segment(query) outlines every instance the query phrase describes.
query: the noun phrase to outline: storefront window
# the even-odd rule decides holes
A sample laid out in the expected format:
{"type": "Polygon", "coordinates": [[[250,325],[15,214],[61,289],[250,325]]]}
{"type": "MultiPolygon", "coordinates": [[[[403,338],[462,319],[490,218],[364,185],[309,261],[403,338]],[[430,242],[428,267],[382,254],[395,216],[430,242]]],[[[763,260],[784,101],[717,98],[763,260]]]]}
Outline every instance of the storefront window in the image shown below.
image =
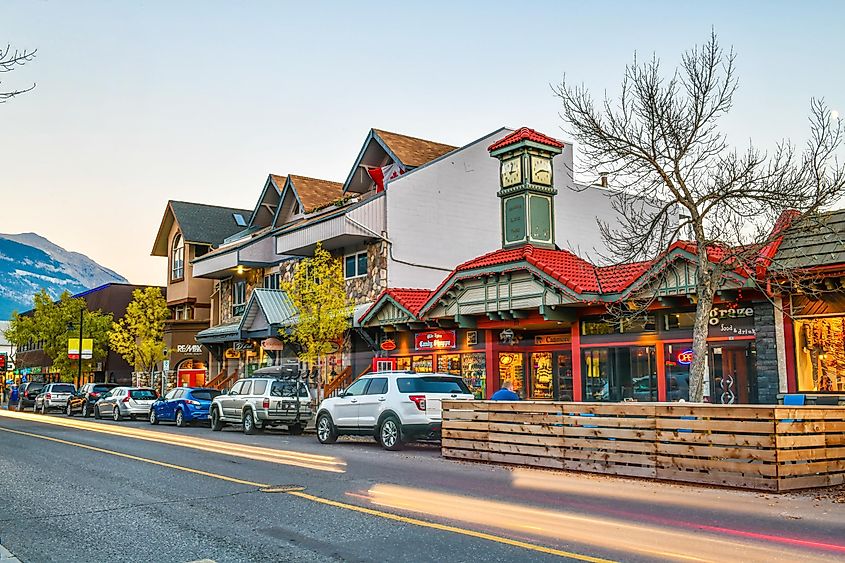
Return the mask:
{"type": "Polygon", "coordinates": [[[805,319],[795,321],[796,359],[798,390],[804,392],[845,392],[845,317],[827,317],[823,318],[805,319]]]}
{"type": "Polygon", "coordinates": [[[653,314],[646,314],[628,318],[620,318],[602,317],[585,319],[581,321],[582,334],[586,336],[635,333],[656,331],[655,318],[653,314]]]}
{"type": "Polygon", "coordinates": [[[431,355],[420,355],[418,356],[413,356],[412,363],[414,371],[420,373],[433,373],[433,361],[431,355]]]}
{"type": "Polygon", "coordinates": [[[664,323],[664,329],[668,331],[671,330],[692,330],[694,324],[695,312],[683,312],[679,313],[667,313],[663,315],[664,323]]]}
{"type": "Polygon", "coordinates": [[[667,398],[668,401],[689,401],[689,379],[690,367],[693,358],[691,344],[669,344],[665,345],[665,363],[667,398]]]}
{"type": "Polygon", "coordinates": [[[437,371],[441,373],[446,373],[454,375],[461,375],[461,360],[459,354],[449,354],[447,355],[442,355],[438,356],[438,367],[437,371]]]}
{"type": "Polygon", "coordinates": [[[499,353],[499,374],[500,384],[508,380],[512,382],[514,391],[521,397],[525,397],[525,376],[523,360],[523,353],[499,353]]]}
{"type": "Polygon", "coordinates": [[[572,355],[571,351],[563,351],[557,353],[557,364],[558,400],[565,401],[574,401],[572,363],[572,355]]]}
{"type": "Polygon", "coordinates": [[[625,400],[652,401],[657,400],[655,351],[655,347],[615,347],[613,348],[592,348],[584,350],[583,380],[585,400],[617,402],[625,400]]]}
{"type": "Polygon", "coordinates": [[[552,368],[552,353],[549,352],[531,353],[530,393],[530,398],[535,399],[550,399],[553,397],[552,368]]]}
{"type": "Polygon", "coordinates": [[[461,355],[463,377],[476,399],[482,399],[486,398],[486,358],[484,353],[469,353],[461,355]]]}
{"type": "Polygon", "coordinates": [[[397,357],[396,360],[396,369],[400,371],[411,371],[411,357],[397,357]]]}

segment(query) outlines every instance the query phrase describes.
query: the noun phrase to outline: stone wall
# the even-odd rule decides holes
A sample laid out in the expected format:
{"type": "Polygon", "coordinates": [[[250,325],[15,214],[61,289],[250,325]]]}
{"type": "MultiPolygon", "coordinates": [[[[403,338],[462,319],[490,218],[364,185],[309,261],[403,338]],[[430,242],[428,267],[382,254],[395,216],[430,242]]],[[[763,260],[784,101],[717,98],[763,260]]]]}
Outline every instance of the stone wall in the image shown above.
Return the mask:
{"type": "Polygon", "coordinates": [[[757,401],[762,404],[776,404],[779,387],[777,348],[775,332],[775,326],[774,307],[769,301],[754,302],[754,321],[756,338],[757,401]]]}
{"type": "Polygon", "coordinates": [[[373,302],[387,286],[387,242],[377,242],[367,245],[368,263],[368,271],[366,276],[353,278],[346,281],[347,294],[354,305],[373,302]]]}

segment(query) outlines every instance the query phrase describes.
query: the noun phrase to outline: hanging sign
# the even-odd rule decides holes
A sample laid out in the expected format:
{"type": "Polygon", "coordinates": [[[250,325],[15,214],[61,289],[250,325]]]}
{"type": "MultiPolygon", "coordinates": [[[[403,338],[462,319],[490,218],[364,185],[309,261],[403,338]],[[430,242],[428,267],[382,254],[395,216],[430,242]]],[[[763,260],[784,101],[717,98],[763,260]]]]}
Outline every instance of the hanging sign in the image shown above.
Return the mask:
{"type": "Polygon", "coordinates": [[[240,356],[240,352],[234,349],[227,349],[224,353],[224,357],[227,359],[238,359],[240,356]]]}
{"type": "Polygon", "coordinates": [[[397,346],[394,340],[393,339],[390,339],[383,341],[380,346],[381,350],[386,351],[391,351],[395,350],[397,346]]]}
{"type": "MultiPolygon", "coordinates": [[[[68,358],[75,360],[80,358],[80,348],[79,339],[68,339],[68,358]]],[[[87,338],[82,338],[82,346],[81,355],[82,359],[91,359],[93,356],[93,339],[87,338]]]]}
{"type": "Polygon", "coordinates": [[[271,337],[266,339],[261,342],[261,348],[268,351],[280,351],[284,349],[284,344],[279,338],[271,337]]]}
{"type": "Polygon", "coordinates": [[[454,330],[437,330],[418,333],[415,334],[415,350],[421,350],[453,349],[456,348],[456,334],[454,330]]]}

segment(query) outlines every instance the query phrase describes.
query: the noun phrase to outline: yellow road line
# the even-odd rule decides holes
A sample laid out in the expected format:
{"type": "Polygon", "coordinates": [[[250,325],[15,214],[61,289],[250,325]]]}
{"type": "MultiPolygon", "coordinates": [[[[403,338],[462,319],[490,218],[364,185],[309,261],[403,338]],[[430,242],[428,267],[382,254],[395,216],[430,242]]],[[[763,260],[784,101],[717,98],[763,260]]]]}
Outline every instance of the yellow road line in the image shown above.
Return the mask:
{"type": "MultiPolygon", "coordinates": [[[[612,563],[614,561],[546,547],[491,534],[407,517],[387,512],[336,501],[294,490],[284,493],[322,504],[395,521],[482,539],[537,552],[594,563],[612,563]]],[[[245,480],[133,455],[52,437],[7,428],[0,426],[0,431],[32,437],[66,445],[79,447],[84,449],[167,468],[204,476],[234,483],[268,489],[269,484],[245,480]]]]}

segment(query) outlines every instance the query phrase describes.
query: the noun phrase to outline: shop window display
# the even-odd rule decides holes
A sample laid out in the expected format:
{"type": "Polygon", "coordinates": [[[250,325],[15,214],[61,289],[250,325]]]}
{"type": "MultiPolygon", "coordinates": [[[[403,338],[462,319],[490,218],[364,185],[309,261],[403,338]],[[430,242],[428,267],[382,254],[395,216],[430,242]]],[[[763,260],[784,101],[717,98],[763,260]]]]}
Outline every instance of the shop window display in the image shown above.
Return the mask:
{"type": "Polygon", "coordinates": [[[689,379],[690,369],[693,357],[691,348],[692,344],[669,344],[665,345],[665,364],[667,399],[669,401],[689,401],[689,379]]]}
{"type": "Polygon", "coordinates": [[[599,349],[588,349],[583,351],[584,359],[584,368],[583,372],[584,378],[583,394],[586,401],[604,401],[609,400],[607,395],[608,391],[608,349],[603,348],[599,349]]]}
{"type": "Polygon", "coordinates": [[[484,353],[468,353],[462,355],[462,366],[463,378],[473,393],[476,399],[482,399],[486,398],[486,358],[484,353]]]}
{"type": "Polygon", "coordinates": [[[454,375],[461,375],[461,360],[459,354],[447,354],[438,356],[437,362],[438,366],[437,372],[441,373],[446,373],[454,375]]]}
{"type": "Polygon", "coordinates": [[[499,353],[499,381],[503,382],[508,380],[512,382],[514,391],[521,397],[525,397],[525,375],[523,357],[523,353],[499,353]]]}
{"type": "Polygon", "coordinates": [[[396,369],[399,371],[411,371],[411,357],[397,357],[396,360],[396,369]]]}
{"type": "Polygon", "coordinates": [[[805,319],[795,321],[796,359],[798,390],[802,392],[845,392],[845,317],[827,317],[823,318],[805,319]]]}
{"type": "Polygon", "coordinates": [[[563,351],[557,353],[558,400],[565,401],[574,401],[572,361],[572,355],[571,351],[563,351]]]}
{"type": "Polygon", "coordinates": [[[552,366],[552,353],[549,352],[531,353],[530,397],[533,399],[550,399],[553,397],[552,366]]]}
{"type": "Polygon", "coordinates": [[[431,355],[421,355],[419,356],[413,356],[412,363],[414,371],[420,373],[433,373],[433,360],[431,355]]]}
{"type": "Polygon", "coordinates": [[[619,402],[624,400],[657,401],[655,347],[640,347],[593,348],[584,350],[583,381],[586,400],[619,402]]]}

